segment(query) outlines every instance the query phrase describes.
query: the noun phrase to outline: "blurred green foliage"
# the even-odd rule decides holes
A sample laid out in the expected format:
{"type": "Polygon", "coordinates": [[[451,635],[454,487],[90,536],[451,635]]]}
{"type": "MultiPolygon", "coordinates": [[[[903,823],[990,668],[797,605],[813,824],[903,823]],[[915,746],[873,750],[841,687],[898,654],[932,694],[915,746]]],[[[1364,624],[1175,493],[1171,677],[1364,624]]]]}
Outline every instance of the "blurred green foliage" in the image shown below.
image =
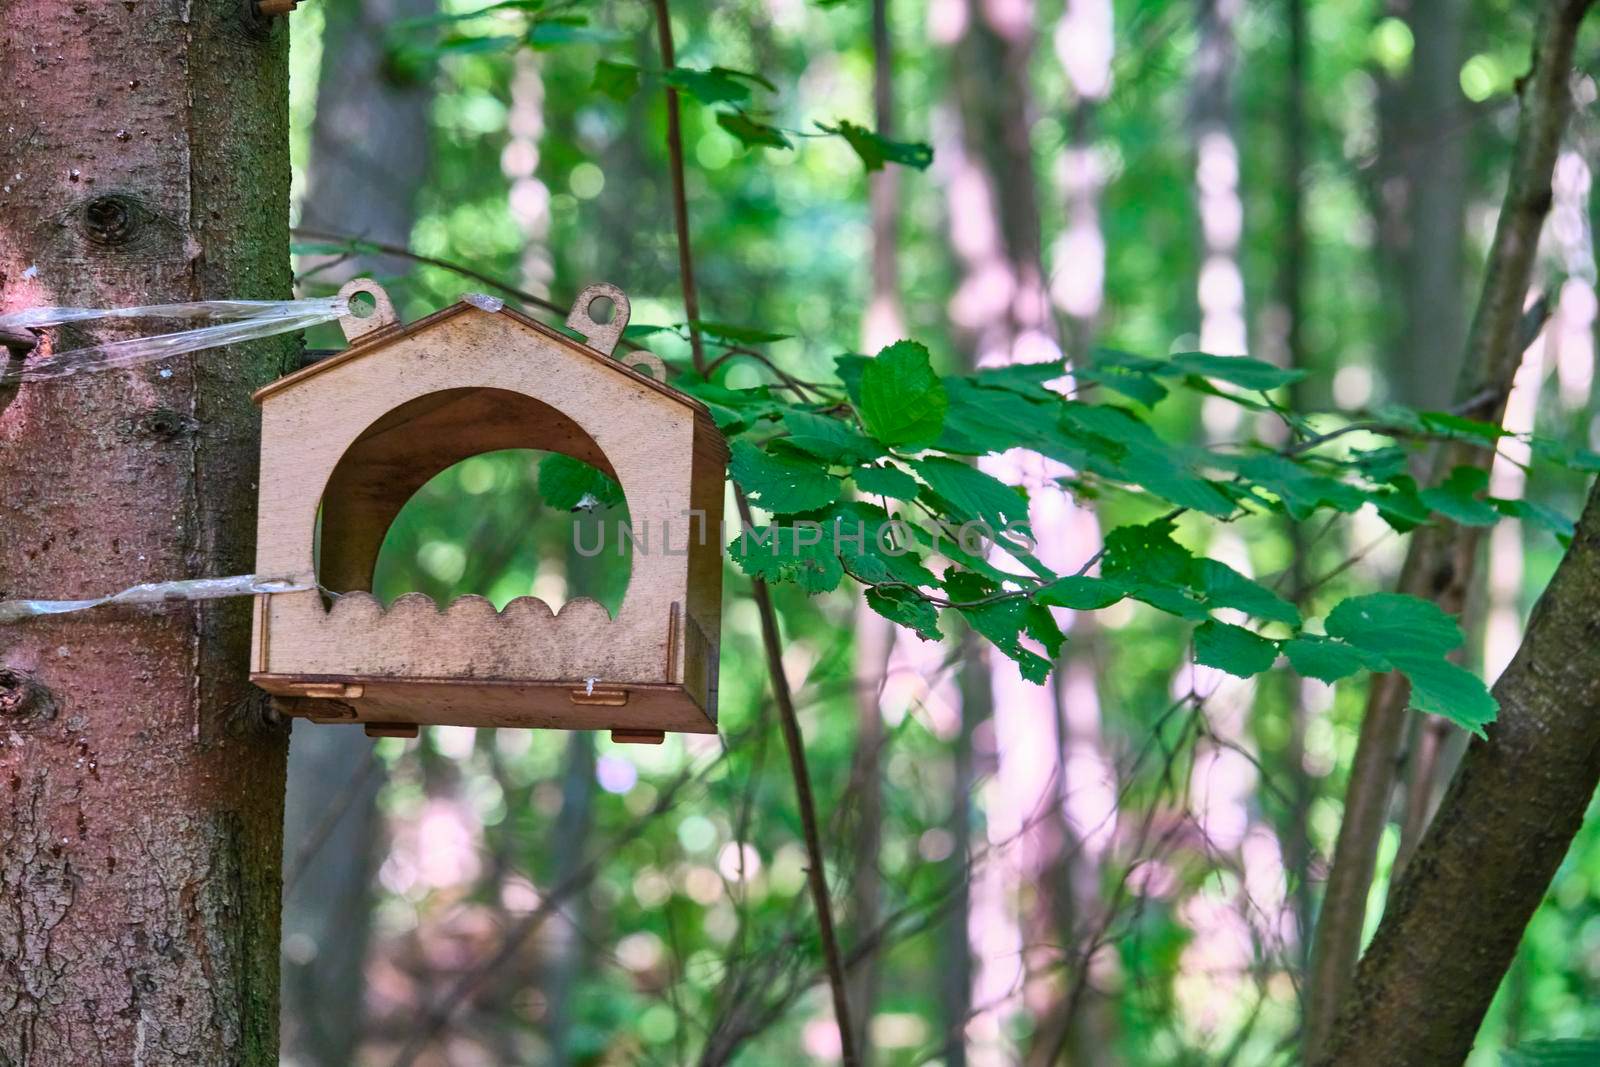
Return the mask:
{"type": "MultiPolygon", "coordinates": [[[[1044,379],[1001,381],[968,371],[967,344],[947,314],[957,275],[942,184],[953,56],[926,34],[927,5],[892,6],[898,143],[872,136],[867,5],[787,2],[676,5],[677,68],[660,69],[647,4],[505,5],[492,17],[452,0],[447,23],[393,29],[395,66],[433,85],[431,177],[418,198],[411,248],[524,287],[527,246],[545,250],[555,300],[601,278],[630,292],[634,336],[681,370],[689,366],[669,200],[661,83],[682,89],[693,239],[712,353],[749,344],[798,380],[824,383],[823,401],[780,404],[760,363],[731,357],[710,380],[679,379],[719,411],[735,441],[734,475],[771,519],[829,508],[857,490],[894,509],[930,492],[944,513],[1008,518],[1020,499],[922,446],[960,455],[1057,443],[1105,529],[1154,526],[1175,504],[1188,509],[1095,576],[1037,575],[1041,603],[1102,609],[1095,628],[1068,632],[1067,654],[1091,661],[1121,811],[1181,820],[1201,717],[1175,698],[1192,686],[1193,660],[1254,674],[1272,661],[1238,621],[1205,621],[1213,607],[1246,611],[1282,641],[1296,626],[1275,590],[1295,551],[1282,515],[1305,521],[1306,616],[1329,624],[1284,649],[1301,675],[1333,681],[1396,649],[1343,642],[1333,612],[1388,585],[1406,522],[1514,518],[1523,615],[1553,569],[1588,474],[1594,410],[1541,381],[1537,432],[1566,462],[1538,464],[1522,502],[1494,502],[1470,476],[1420,488],[1394,442],[1472,432],[1387,405],[1395,300],[1374,269],[1376,94],[1411,62],[1410,31],[1373,0],[1312,5],[1311,160],[1303,179],[1311,249],[1300,401],[1311,409],[1363,409],[1400,433],[1352,432],[1322,459],[1294,465],[1265,447],[1220,457],[1202,414],[1220,391],[1234,396],[1251,439],[1336,428],[1340,419],[1290,426],[1259,393],[1289,384],[1270,362],[1217,364],[1197,348],[1198,231],[1185,119],[1195,34],[1189,5],[1117,3],[1114,90],[1094,113],[1093,145],[1106,182],[1098,213],[1108,257],[1096,357],[1068,353],[1099,394],[1034,424],[1044,379]],[[858,363],[868,285],[867,168],[901,162],[899,263],[908,347],[858,363]],[[517,220],[505,170],[517,72],[531,63],[539,85],[536,177],[548,205],[538,234],[517,220]],[[1235,566],[1204,571],[1199,557],[1221,549],[1235,566]],[[1258,517],[1219,525],[1246,503],[1258,517]]],[[[576,1063],[690,1063],[741,1008],[774,1007],[736,1057],[741,1064],[792,1063],[813,1056],[816,1023],[828,1020],[793,796],[774,727],[759,626],[744,572],[729,566],[722,649],[720,743],[673,737],[658,749],[594,744],[592,823],[577,841],[556,836],[575,750],[553,733],[426,731],[420,742],[383,741],[386,810],[399,838],[439,804],[470,830],[468,876],[430,882],[390,857],[377,906],[381,951],[403,960],[424,990],[438,982],[452,921],[474,908],[514,922],[522,884],[543,896],[591,857],[597,874],[557,921],[582,947],[565,1050],[576,1063]]],[[[878,1064],[942,1062],[950,1027],[939,996],[961,858],[952,853],[952,821],[965,811],[984,842],[984,803],[960,804],[959,717],[951,715],[967,626],[1027,665],[1061,635],[1025,611],[945,607],[991,597],[998,581],[971,558],[938,602],[896,584],[919,582],[793,551],[748,571],[790,580],[773,586],[840,901],[857,875],[858,587],[844,573],[873,585],[873,608],[932,637],[942,610],[946,642],[916,681],[885,686],[880,859],[884,915],[893,916],[873,1034],[878,1064]]],[[[1295,945],[1255,941],[1241,973],[1206,975],[1188,955],[1203,904],[1229,899],[1241,877],[1228,858],[1189,846],[1171,852],[1116,928],[1104,985],[1110,1063],[1289,1063],[1296,1025],[1295,945]],[[1197,1009],[1196,981],[1232,992],[1226,1011],[1197,1009]]],[[[614,610],[625,590],[626,567],[593,567],[570,551],[574,526],[602,519],[577,512],[527,452],[468,459],[423,488],[391,530],[374,584],[381,595],[595,596],[614,610]]],[[[1487,1067],[1519,1041],[1600,1033],[1600,841],[1590,820],[1529,931],[1471,1063],[1487,1067]]],[[[1247,689],[1244,733],[1261,760],[1247,810],[1265,828],[1287,825],[1292,779],[1308,783],[1313,851],[1330,854],[1367,676],[1330,686],[1269,674],[1247,689]],[[1313,706],[1298,767],[1287,764],[1291,692],[1313,706]]],[[[1277,7],[1243,9],[1237,82],[1246,307],[1270,308],[1281,249],[1283,32],[1277,7]]],[[[1532,14],[1500,0],[1471,4],[1463,93],[1471,103],[1468,255],[1474,285],[1502,182],[1532,14]]],[[[1045,234],[1063,229],[1065,201],[1053,179],[1073,135],[1064,79],[1040,30],[1032,134],[1045,234]]],[[[547,1060],[548,993],[534,982],[474,1012],[468,1030],[506,1034],[528,1063],[547,1060]]],[[[296,176],[304,173],[320,18],[313,4],[294,17],[296,176]]],[[[382,281],[412,319],[479,285],[421,264],[382,281]]],[[[1433,662],[1465,640],[1469,667],[1482,669],[1483,624],[1417,617],[1396,640],[1432,642],[1433,662]]],[[[993,727],[967,724],[980,783],[995,771],[993,727]]],[[[1039,1019],[1020,1007],[1005,1014],[1008,1038],[1023,1046],[1039,1019]]],[[[1128,883],[1110,860],[1098,872],[1109,895],[1128,883]]],[[[1025,881],[1008,888],[1030,907],[1042,888],[1025,881]]],[[[1036,24],[1053,27],[1061,5],[1043,3],[1036,24]]],[[[380,1030],[409,1020],[392,1004],[380,1030]]]]}

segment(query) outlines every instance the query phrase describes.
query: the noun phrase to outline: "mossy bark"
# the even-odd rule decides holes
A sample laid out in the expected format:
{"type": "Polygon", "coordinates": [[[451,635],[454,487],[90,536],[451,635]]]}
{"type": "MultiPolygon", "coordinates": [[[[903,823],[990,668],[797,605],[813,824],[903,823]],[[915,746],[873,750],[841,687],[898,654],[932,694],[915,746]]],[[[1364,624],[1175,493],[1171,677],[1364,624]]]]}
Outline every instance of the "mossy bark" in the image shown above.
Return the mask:
{"type": "MultiPolygon", "coordinates": [[[[246,679],[249,621],[247,601],[110,610],[0,627],[0,1064],[276,1064],[277,969],[284,730],[246,679]]],[[[247,0],[142,3],[0,0],[0,312],[41,305],[118,306],[211,298],[288,298],[287,25],[258,17],[247,0]]],[[[258,421],[248,393],[292,365],[295,341],[279,338],[136,367],[23,386],[0,384],[0,596],[76,597],[102,594],[142,581],[247,573],[252,567],[258,421]]],[[[44,351],[164,328],[159,323],[51,330],[44,351]]]]}

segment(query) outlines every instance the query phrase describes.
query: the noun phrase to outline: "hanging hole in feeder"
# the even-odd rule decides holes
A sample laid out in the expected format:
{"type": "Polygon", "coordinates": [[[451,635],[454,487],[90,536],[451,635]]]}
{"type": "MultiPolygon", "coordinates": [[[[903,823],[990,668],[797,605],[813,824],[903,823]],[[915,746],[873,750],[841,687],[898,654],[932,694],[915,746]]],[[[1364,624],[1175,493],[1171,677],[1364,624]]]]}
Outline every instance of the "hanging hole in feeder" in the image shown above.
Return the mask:
{"type": "Polygon", "coordinates": [[[337,294],[348,304],[348,312],[339,321],[347,339],[353,342],[362,337],[385,327],[398,324],[399,320],[393,305],[383,288],[369,279],[359,278],[347,283],[337,294]]]}
{"type": "Polygon", "coordinates": [[[627,297],[620,288],[608,283],[598,283],[584,288],[578,295],[566,320],[566,325],[583,337],[588,346],[606,355],[612,355],[629,321],[630,305],[627,297]]]}

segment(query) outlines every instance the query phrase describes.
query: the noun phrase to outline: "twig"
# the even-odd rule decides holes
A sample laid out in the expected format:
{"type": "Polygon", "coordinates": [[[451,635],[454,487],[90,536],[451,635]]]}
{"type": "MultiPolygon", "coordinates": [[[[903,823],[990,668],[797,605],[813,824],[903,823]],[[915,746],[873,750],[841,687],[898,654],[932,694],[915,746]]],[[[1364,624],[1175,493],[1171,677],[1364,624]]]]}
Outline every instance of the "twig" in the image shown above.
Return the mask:
{"type": "MultiPolygon", "coordinates": [[[[667,114],[667,137],[682,289],[694,367],[702,376],[707,370],[700,328],[697,289],[694,277],[687,208],[683,144],[678,91],[668,83],[664,88],[667,114]]],[[[669,71],[675,67],[674,47],[668,0],[653,0],[655,10],[659,44],[663,65],[669,71]]]]}
{"type": "MultiPolygon", "coordinates": [[[[841,1045],[842,1062],[848,1067],[858,1064],[852,1032],[845,972],[836,936],[815,806],[801,733],[792,695],[784,669],[778,623],[766,583],[758,577],[751,577],[752,592],[760,615],[763,639],[774,697],[794,779],[808,859],[808,880],[815,908],[841,1045]]],[[[753,522],[748,502],[742,490],[736,486],[735,493],[742,520],[748,528],[753,522]]]]}

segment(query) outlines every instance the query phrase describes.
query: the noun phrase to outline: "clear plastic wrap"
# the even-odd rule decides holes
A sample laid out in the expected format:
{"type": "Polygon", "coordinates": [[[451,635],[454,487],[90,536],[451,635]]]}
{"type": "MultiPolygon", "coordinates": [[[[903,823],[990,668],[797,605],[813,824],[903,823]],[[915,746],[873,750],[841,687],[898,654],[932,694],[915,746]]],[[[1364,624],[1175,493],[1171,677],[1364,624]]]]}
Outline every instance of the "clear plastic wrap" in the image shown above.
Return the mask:
{"type": "Polygon", "coordinates": [[[208,600],[268,593],[292,592],[312,588],[312,584],[288,579],[265,579],[253,574],[219,578],[182,580],[140,584],[105,597],[77,600],[0,600],[0,623],[12,623],[26,618],[74,613],[112,604],[150,605],[184,601],[208,600]]]}
{"type": "Polygon", "coordinates": [[[0,316],[0,328],[41,328],[69,323],[111,319],[157,318],[213,320],[213,324],[182,331],[128,339],[67,351],[42,359],[24,361],[20,370],[9,373],[0,368],[0,382],[37,382],[57,379],[80,373],[123,368],[212,347],[234,344],[308,328],[349,314],[348,302],[336,296],[282,301],[220,300],[112,309],[43,307],[0,316]]]}

